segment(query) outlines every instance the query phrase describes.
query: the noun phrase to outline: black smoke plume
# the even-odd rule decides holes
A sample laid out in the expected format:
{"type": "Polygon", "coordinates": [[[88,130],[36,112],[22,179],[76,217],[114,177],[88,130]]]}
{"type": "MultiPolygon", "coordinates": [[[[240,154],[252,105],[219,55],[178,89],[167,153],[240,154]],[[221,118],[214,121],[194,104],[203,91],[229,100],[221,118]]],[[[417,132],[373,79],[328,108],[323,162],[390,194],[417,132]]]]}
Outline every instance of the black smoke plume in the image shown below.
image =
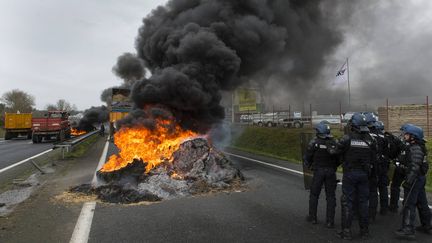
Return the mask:
{"type": "Polygon", "coordinates": [[[135,82],[131,96],[137,108],[143,108],[149,105],[160,104],[168,108],[183,127],[204,133],[214,124],[224,118],[224,110],[220,103],[222,90],[232,90],[253,78],[264,82],[272,75],[278,75],[284,78],[292,87],[303,86],[313,81],[325,62],[326,56],[331,53],[341,41],[341,36],[333,21],[324,14],[322,1],[314,0],[265,0],[261,1],[245,0],[236,1],[224,0],[205,1],[201,0],[171,0],[164,6],[159,7],[143,20],[136,42],[138,56],[152,73],[152,77],[135,82]]]}
{"type": "Polygon", "coordinates": [[[101,106],[99,107],[92,107],[84,112],[84,116],[83,117],[79,122],[78,126],[78,130],[89,131],[95,130],[95,126],[108,121],[109,119],[109,112],[106,106],[101,106]]]}
{"type": "Polygon", "coordinates": [[[135,81],[140,79],[144,77],[145,73],[144,64],[143,66],[143,61],[140,59],[135,55],[131,53],[124,53],[123,55],[119,56],[117,60],[117,64],[112,69],[115,74],[119,77],[124,80],[124,85],[127,86],[131,86],[135,81]]]}
{"type": "Polygon", "coordinates": [[[145,69],[144,65],[143,60],[137,57],[137,55],[130,53],[125,53],[117,58],[117,62],[112,69],[113,73],[117,76],[123,80],[123,82],[121,85],[108,88],[102,91],[100,98],[104,103],[110,103],[112,95],[112,88],[126,88],[130,89],[136,81],[142,79],[145,75],[145,69]]]}

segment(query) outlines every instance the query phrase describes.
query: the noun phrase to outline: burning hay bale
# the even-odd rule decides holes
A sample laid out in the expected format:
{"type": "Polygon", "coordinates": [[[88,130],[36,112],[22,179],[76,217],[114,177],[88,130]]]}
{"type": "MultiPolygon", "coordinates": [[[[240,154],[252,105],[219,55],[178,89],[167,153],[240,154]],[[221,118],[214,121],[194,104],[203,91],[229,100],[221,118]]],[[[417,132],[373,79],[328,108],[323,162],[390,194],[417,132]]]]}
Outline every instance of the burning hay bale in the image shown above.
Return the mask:
{"type": "Polygon", "coordinates": [[[139,159],[134,159],[132,163],[129,164],[120,170],[110,171],[112,172],[106,172],[98,171],[97,174],[98,178],[102,180],[107,183],[116,182],[120,182],[123,180],[127,180],[136,182],[141,181],[142,181],[145,176],[145,170],[147,163],[139,159]]]}
{"type": "Polygon", "coordinates": [[[116,203],[133,203],[141,201],[157,201],[165,199],[169,199],[218,190],[230,189],[230,187],[243,179],[241,172],[220,152],[210,146],[207,140],[203,138],[195,138],[186,141],[181,144],[178,150],[173,153],[173,158],[171,162],[167,161],[159,164],[150,171],[146,173],[146,169],[147,163],[141,160],[136,159],[131,163],[124,167],[118,170],[105,172],[103,171],[98,171],[97,176],[99,180],[99,185],[95,187],[88,185],[84,185],[70,189],[71,191],[78,192],[84,192],[88,194],[96,194],[101,201],[116,203]]]}

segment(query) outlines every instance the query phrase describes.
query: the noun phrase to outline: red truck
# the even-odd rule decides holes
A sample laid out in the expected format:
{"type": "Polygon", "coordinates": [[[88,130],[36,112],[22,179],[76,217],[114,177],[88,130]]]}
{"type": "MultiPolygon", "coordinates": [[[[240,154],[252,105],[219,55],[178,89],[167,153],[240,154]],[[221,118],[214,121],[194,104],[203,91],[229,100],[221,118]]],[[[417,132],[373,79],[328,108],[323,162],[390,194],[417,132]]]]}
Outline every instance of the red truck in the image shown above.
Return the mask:
{"type": "Polygon", "coordinates": [[[69,113],[65,111],[50,111],[41,118],[32,118],[32,139],[33,143],[40,143],[43,138],[48,139],[55,136],[57,141],[63,141],[67,138],[70,138],[71,134],[71,127],[70,123],[68,119],[69,113]]]}

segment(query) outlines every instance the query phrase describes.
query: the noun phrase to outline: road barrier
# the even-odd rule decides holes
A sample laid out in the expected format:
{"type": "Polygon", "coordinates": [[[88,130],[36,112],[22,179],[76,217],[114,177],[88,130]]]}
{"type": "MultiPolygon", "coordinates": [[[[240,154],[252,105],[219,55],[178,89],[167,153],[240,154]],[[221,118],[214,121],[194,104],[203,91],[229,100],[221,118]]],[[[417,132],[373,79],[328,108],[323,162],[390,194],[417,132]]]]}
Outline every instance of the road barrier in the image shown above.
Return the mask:
{"type": "Polygon", "coordinates": [[[96,135],[100,134],[100,130],[96,130],[91,132],[90,132],[75,138],[62,142],[54,144],[53,150],[54,149],[61,148],[62,152],[62,157],[64,160],[65,156],[65,150],[68,154],[73,148],[74,147],[90,137],[96,135]]]}

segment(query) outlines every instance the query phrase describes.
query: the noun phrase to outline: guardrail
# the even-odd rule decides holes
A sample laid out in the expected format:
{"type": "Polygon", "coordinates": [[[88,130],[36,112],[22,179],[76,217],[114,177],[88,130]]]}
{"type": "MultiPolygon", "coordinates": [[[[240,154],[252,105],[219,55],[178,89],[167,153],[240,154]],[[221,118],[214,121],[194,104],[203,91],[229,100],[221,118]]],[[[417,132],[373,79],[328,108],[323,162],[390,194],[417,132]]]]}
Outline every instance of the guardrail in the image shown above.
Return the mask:
{"type": "Polygon", "coordinates": [[[54,144],[53,149],[61,148],[62,150],[62,157],[64,160],[65,154],[65,150],[67,154],[71,149],[75,146],[82,142],[86,139],[90,137],[100,133],[100,130],[95,130],[91,132],[90,132],[75,138],[70,140],[65,141],[60,143],[54,144]]]}

